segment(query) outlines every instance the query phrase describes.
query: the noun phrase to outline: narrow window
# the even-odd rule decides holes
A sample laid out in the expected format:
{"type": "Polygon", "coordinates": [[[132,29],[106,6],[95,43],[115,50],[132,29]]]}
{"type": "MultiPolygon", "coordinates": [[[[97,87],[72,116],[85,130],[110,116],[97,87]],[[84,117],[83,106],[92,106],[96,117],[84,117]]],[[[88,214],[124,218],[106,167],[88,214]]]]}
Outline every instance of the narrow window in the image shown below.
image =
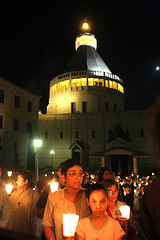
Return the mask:
{"type": "Polygon", "coordinates": [[[79,131],[76,131],[76,138],[79,138],[79,131]]]}
{"type": "Polygon", "coordinates": [[[0,129],[3,129],[3,116],[0,116],[0,129]]]}
{"type": "Polygon", "coordinates": [[[105,111],[108,111],[109,110],[109,106],[108,102],[105,102],[105,111]]]}
{"type": "Polygon", "coordinates": [[[112,135],[112,131],[110,130],[109,130],[109,137],[110,139],[112,135]]]}
{"type": "Polygon", "coordinates": [[[92,138],[95,138],[95,131],[93,129],[92,134],[92,138]]]}
{"type": "Polygon", "coordinates": [[[27,133],[32,133],[32,126],[31,122],[27,122],[27,133]]]}
{"type": "Polygon", "coordinates": [[[4,103],[4,98],[5,94],[4,90],[0,89],[0,102],[4,103]]]}
{"type": "Polygon", "coordinates": [[[32,112],[32,102],[30,101],[28,101],[27,106],[27,110],[28,112],[32,112]]]}
{"type": "Polygon", "coordinates": [[[48,139],[48,132],[45,132],[45,138],[48,139]]]}
{"type": "Polygon", "coordinates": [[[129,136],[129,130],[127,128],[126,132],[128,138],[129,136]]]}
{"type": "Polygon", "coordinates": [[[71,102],[71,113],[75,113],[76,111],[76,102],[71,102]]]}
{"type": "Polygon", "coordinates": [[[18,131],[19,129],[19,120],[18,119],[14,119],[13,122],[13,129],[14,131],[18,131]]]}
{"type": "Polygon", "coordinates": [[[144,137],[144,129],[141,129],[140,131],[141,137],[144,137]]]}
{"type": "Polygon", "coordinates": [[[87,102],[82,102],[82,112],[85,113],[87,112],[87,102]]]}
{"type": "Polygon", "coordinates": [[[61,130],[60,135],[60,139],[64,138],[63,137],[63,132],[61,130]]]}
{"type": "Polygon", "coordinates": [[[20,106],[20,97],[19,96],[15,96],[14,106],[17,108],[21,107],[20,106]]]}
{"type": "Polygon", "coordinates": [[[117,111],[117,104],[114,104],[114,111],[117,111]]]}

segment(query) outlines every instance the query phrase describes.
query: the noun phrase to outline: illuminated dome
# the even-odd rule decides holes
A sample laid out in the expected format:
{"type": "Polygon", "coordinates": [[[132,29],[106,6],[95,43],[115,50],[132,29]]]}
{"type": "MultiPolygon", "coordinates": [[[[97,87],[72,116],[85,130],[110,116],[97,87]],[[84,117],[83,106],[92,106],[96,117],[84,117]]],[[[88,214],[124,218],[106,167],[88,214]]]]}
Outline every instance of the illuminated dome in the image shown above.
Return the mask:
{"type": "Polygon", "coordinates": [[[50,92],[49,103],[47,109],[47,114],[65,114],[79,112],[77,113],[92,112],[101,112],[106,111],[103,109],[107,109],[108,104],[111,105],[110,110],[115,109],[124,110],[124,91],[123,80],[116,75],[112,73],[105,63],[96,50],[97,46],[97,41],[94,35],[90,33],[90,28],[89,24],[85,21],[82,25],[81,30],[81,34],[76,38],[75,45],[75,52],[73,56],[68,64],[61,74],[55,77],[50,83],[50,92]]]}

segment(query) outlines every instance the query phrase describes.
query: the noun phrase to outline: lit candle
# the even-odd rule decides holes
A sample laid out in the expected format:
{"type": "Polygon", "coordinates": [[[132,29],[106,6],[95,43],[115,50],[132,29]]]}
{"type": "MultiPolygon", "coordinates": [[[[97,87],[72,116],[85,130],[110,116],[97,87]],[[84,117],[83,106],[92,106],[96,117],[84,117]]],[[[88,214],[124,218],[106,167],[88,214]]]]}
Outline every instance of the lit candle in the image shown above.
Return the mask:
{"type": "Polygon", "coordinates": [[[63,214],[63,235],[66,237],[73,237],[75,233],[79,218],[79,216],[75,214],[63,214]]]}
{"type": "Polygon", "coordinates": [[[130,207],[126,205],[122,206],[119,207],[121,208],[119,208],[121,212],[122,216],[123,217],[129,219],[130,215],[130,207]]]}
{"type": "Polygon", "coordinates": [[[54,191],[58,191],[59,182],[51,182],[50,185],[51,193],[56,192],[54,191]]]}
{"type": "Polygon", "coordinates": [[[13,185],[11,184],[7,184],[6,186],[5,184],[5,189],[8,195],[10,195],[12,193],[13,185]]]}

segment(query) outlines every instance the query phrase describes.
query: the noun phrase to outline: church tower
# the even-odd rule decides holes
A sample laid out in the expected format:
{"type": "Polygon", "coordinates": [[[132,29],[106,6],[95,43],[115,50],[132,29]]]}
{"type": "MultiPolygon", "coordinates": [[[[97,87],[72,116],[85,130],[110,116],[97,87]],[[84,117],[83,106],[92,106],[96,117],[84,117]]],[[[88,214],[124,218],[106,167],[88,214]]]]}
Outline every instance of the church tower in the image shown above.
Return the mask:
{"type": "Polygon", "coordinates": [[[124,110],[124,89],[123,80],[116,75],[111,72],[100,56],[96,50],[97,48],[97,40],[94,35],[90,33],[90,27],[87,21],[84,21],[81,28],[81,34],[76,38],[75,45],[75,52],[72,58],[62,73],[54,78],[50,83],[50,89],[49,104],[47,108],[47,114],[60,114],[94,112],[92,113],[109,111],[124,110]]]}

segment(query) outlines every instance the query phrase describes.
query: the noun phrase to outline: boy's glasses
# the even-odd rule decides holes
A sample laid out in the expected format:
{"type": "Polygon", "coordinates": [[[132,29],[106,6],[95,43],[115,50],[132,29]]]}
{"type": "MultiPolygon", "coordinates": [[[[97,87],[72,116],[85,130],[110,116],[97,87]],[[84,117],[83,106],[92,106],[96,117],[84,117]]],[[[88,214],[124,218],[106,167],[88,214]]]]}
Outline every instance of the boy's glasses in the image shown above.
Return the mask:
{"type": "Polygon", "coordinates": [[[83,172],[79,172],[74,171],[67,173],[67,174],[73,177],[80,176],[78,177],[83,177],[85,174],[83,172]]]}

